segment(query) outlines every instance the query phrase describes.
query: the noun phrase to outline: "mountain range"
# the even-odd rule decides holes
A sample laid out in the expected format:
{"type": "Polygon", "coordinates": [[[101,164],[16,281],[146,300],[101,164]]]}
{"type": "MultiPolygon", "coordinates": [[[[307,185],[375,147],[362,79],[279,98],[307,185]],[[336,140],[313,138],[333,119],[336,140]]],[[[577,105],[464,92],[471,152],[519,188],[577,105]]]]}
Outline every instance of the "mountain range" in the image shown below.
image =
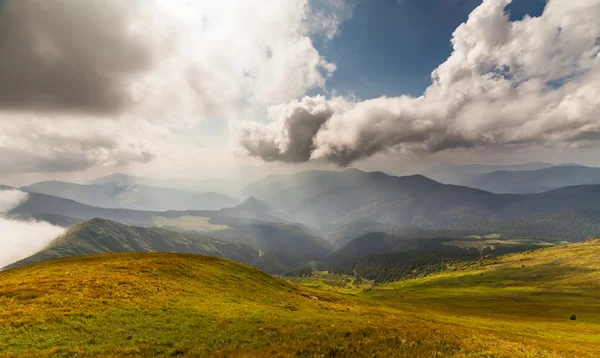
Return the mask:
{"type": "Polygon", "coordinates": [[[476,175],[469,178],[462,183],[467,186],[484,190],[496,193],[520,193],[524,194],[531,193],[539,193],[564,187],[581,185],[600,184],[600,168],[581,166],[568,166],[556,166],[542,169],[514,171],[507,170],[497,171],[476,175]]]}
{"type": "Polygon", "coordinates": [[[264,254],[261,268],[271,273],[280,273],[313,260],[322,259],[330,254],[332,246],[320,237],[315,230],[300,224],[277,219],[273,214],[278,211],[259,201],[251,199],[230,210],[222,211],[145,211],[122,209],[99,208],[79,203],[72,200],[36,193],[29,193],[28,199],[8,214],[24,219],[31,217],[44,220],[56,225],[67,226],[86,220],[101,218],[123,224],[150,228],[157,227],[186,234],[207,236],[224,241],[245,244],[262,250],[264,254]],[[256,219],[261,217],[270,220],[264,221],[256,219]]]}
{"type": "MultiPolygon", "coordinates": [[[[136,248],[152,251],[183,245],[199,252],[229,257],[217,249],[198,248],[188,241],[199,236],[216,241],[246,245],[261,251],[261,260],[253,264],[271,273],[281,273],[315,261],[326,260],[335,250],[339,254],[354,252],[376,254],[398,251],[393,247],[409,245],[408,241],[399,242],[395,239],[410,240],[419,248],[430,240],[462,238],[471,235],[498,235],[504,239],[533,239],[555,241],[580,241],[600,234],[600,185],[583,185],[566,187],[535,194],[498,194],[463,186],[443,184],[421,175],[397,177],[380,172],[364,172],[354,168],[342,171],[311,171],[268,177],[245,188],[250,197],[240,204],[214,210],[139,210],[91,206],[71,199],[35,192],[49,187],[61,195],[107,205],[115,205],[117,183],[83,185],[57,182],[44,182],[22,188],[30,192],[27,199],[7,215],[19,219],[31,217],[65,227],[96,224],[95,220],[105,219],[107,230],[87,230],[96,233],[109,232],[111,237],[120,243],[113,250],[120,251],[136,248]],[[130,243],[129,238],[149,239],[153,244],[130,243]],[[166,241],[160,247],[157,240],[166,241]]],[[[171,200],[192,203],[205,194],[133,184],[124,193],[136,193],[138,199],[152,197],[155,192],[166,196],[164,205],[173,205],[171,200]]],[[[36,257],[54,257],[62,252],[101,253],[97,242],[85,242],[79,235],[76,241],[62,239],[63,248],[43,253],[36,257]]],[[[544,169],[538,171],[581,170],[589,178],[589,168],[581,166],[563,166],[544,169]]],[[[158,195],[154,199],[162,202],[162,196],[158,195]]]]}
{"type": "Polygon", "coordinates": [[[76,224],[68,229],[67,233],[53,241],[48,247],[33,255],[10,265],[6,268],[16,267],[63,257],[79,256],[106,253],[129,252],[165,252],[199,254],[225,258],[250,265],[255,264],[259,261],[263,252],[251,246],[239,243],[232,243],[189,233],[184,234],[160,228],[146,228],[126,226],[109,220],[96,218],[76,224]]]}
{"type": "Polygon", "coordinates": [[[336,237],[339,229],[346,230],[354,223],[380,224],[385,227],[398,227],[415,226],[428,229],[445,229],[481,231],[498,230],[519,235],[547,235],[548,220],[569,227],[573,234],[567,239],[580,240],[599,234],[600,214],[600,185],[575,186],[532,195],[496,194],[463,186],[443,184],[420,175],[396,177],[379,172],[363,172],[354,168],[340,172],[320,171],[303,172],[296,175],[270,177],[247,188],[248,192],[272,206],[288,213],[294,220],[318,229],[325,233],[326,237],[336,237]],[[583,224],[577,228],[571,227],[574,217],[583,224]]]}
{"type": "Polygon", "coordinates": [[[92,184],[88,185],[57,181],[45,181],[22,187],[23,191],[50,195],[69,199],[92,206],[108,208],[117,208],[152,211],[181,210],[216,210],[237,205],[238,201],[226,195],[217,193],[201,193],[169,188],[151,186],[118,182],[108,182],[100,184],[92,184]]]}

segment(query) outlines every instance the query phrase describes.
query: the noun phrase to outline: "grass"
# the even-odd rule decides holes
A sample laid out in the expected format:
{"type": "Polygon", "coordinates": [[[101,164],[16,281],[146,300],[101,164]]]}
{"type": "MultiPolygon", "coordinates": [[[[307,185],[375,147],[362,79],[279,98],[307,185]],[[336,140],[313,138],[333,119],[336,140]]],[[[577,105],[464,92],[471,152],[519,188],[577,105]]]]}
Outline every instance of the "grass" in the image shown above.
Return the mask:
{"type": "Polygon", "coordinates": [[[224,225],[217,225],[209,223],[210,218],[206,217],[194,216],[183,216],[176,218],[171,218],[159,216],[154,216],[153,220],[156,225],[160,227],[168,227],[176,228],[184,230],[194,230],[200,232],[211,232],[232,229],[228,226],[224,225]]]}
{"type": "Polygon", "coordinates": [[[372,288],[374,283],[375,282],[363,279],[359,283],[354,276],[347,275],[333,274],[326,271],[315,271],[311,277],[286,277],[285,280],[294,284],[317,289],[347,294],[357,294],[372,288]]]}
{"type": "Polygon", "coordinates": [[[507,256],[455,271],[373,287],[365,292],[358,290],[354,296],[288,283],[246,266],[225,260],[201,256],[154,253],[113,254],[62,259],[0,272],[0,356],[28,357],[47,356],[67,357],[72,356],[271,356],[330,357],[338,356],[399,357],[598,357],[600,351],[600,240],[546,249],[507,256]],[[577,320],[568,320],[571,313],[576,314],[577,320]]]}

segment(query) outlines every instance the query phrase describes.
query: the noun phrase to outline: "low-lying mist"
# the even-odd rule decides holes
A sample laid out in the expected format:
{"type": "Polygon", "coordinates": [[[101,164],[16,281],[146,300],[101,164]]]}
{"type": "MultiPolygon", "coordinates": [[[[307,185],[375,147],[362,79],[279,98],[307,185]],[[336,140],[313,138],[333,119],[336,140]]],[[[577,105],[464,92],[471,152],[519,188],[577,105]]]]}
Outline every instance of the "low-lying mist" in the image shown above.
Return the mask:
{"type": "Polygon", "coordinates": [[[0,190],[0,269],[5,266],[34,254],[44,248],[53,240],[64,233],[64,229],[46,222],[33,219],[27,220],[20,220],[7,217],[5,214],[21,204],[28,199],[28,194],[19,190],[0,190]]]}

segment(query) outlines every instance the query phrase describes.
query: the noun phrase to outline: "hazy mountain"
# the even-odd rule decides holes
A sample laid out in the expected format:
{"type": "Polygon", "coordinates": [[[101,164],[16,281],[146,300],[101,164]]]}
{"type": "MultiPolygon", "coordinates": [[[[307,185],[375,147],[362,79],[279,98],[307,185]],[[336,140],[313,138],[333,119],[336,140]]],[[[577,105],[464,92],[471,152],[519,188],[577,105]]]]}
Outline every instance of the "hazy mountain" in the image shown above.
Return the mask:
{"type": "Polygon", "coordinates": [[[131,225],[148,226],[153,226],[154,222],[153,217],[159,212],[140,211],[125,209],[120,209],[100,208],[80,203],[73,200],[37,193],[29,193],[28,199],[10,212],[12,214],[19,214],[33,216],[43,216],[45,220],[62,226],[66,219],[64,217],[69,218],[86,220],[98,217],[115,221],[131,225]]]}
{"type": "MultiPolygon", "coordinates": [[[[543,223],[550,214],[572,215],[592,221],[592,234],[599,216],[588,214],[600,209],[599,193],[600,186],[580,186],[569,190],[570,195],[563,195],[558,192],[551,192],[534,195],[497,194],[461,186],[443,184],[419,175],[400,177],[390,176],[380,172],[369,173],[354,169],[337,172],[304,172],[294,178],[277,178],[277,183],[286,183],[264,200],[269,204],[286,211],[297,221],[324,231],[329,235],[338,228],[361,222],[382,224],[399,227],[408,226],[435,229],[463,229],[472,230],[501,229],[505,232],[517,230],[511,226],[517,219],[524,230],[526,225],[528,234],[543,229],[543,223]]],[[[567,226],[573,232],[580,229],[567,226]]],[[[585,239],[580,232],[578,239],[585,239]]]]}
{"type": "MultiPolygon", "coordinates": [[[[205,235],[236,243],[244,243],[261,249],[265,252],[263,260],[255,266],[275,274],[305,264],[309,261],[323,259],[332,251],[331,245],[320,237],[318,233],[302,224],[280,221],[265,221],[233,216],[237,214],[246,215],[248,210],[236,210],[227,212],[228,216],[224,216],[218,211],[143,211],[120,209],[96,208],[67,199],[30,192],[28,200],[10,212],[11,215],[25,215],[39,218],[63,226],[95,218],[103,218],[124,224],[148,227],[160,226],[165,229],[179,232],[205,235]]],[[[255,205],[256,201],[252,200],[241,208],[256,208],[269,208],[265,205],[255,205]]],[[[266,210],[269,212],[277,210],[266,210]]]]}
{"type": "Polygon", "coordinates": [[[252,196],[239,205],[231,208],[225,208],[218,211],[218,215],[242,218],[254,219],[264,221],[280,222],[285,221],[291,221],[290,216],[286,213],[271,206],[253,197],[252,196]]]}
{"type": "Polygon", "coordinates": [[[465,181],[464,185],[496,193],[539,193],[550,190],[570,186],[592,184],[600,184],[600,168],[580,166],[556,166],[554,167],[535,170],[511,171],[503,170],[474,176],[465,181]]]}
{"type": "Polygon", "coordinates": [[[148,177],[127,175],[118,173],[112,175],[100,177],[90,182],[89,184],[105,184],[110,183],[124,185],[138,185],[177,189],[196,192],[215,192],[224,193],[236,197],[240,196],[239,189],[243,184],[237,179],[223,178],[204,179],[200,180],[192,179],[160,179],[148,177]]]}
{"type": "Polygon", "coordinates": [[[134,184],[116,183],[110,182],[102,184],[85,185],[56,181],[44,181],[20,188],[25,191],[50,195],[74,200],[86,204],[99,207],[116,208],[123,208],[139,210],[159,211],[172,210],[215,210],[239,204],[235,199],[219,193],[198,193],[174,189],[134,184]]]}
{"type": "Polygon", "coordinates": [[[262,252],[254,247],[238,243],[232,243],[192,234],[184,234],[159,228],[145,228],[128,226],[104,219],[97,218],[74,225],[62,236],[53,241],[47,248],[25,259],[12,264],[9,268],[57,258],[116,252],[166,252],[200,254],[226,258],[248,264],[254,264],[260,259],[262,252]]]}
{"type": "Polygon", "coordinates": [[[464,185],[466,181],[477,175],[489,173],[497,171],[511,171],[532,170],[536,170],[554,167],[554,164],[542,162],[529,162],[529,163],[506,165],[483,165],[479,164],[459,165],[443,165],[427,171],[423,174],[428,177],[440,182],[447,184],[451,184],[464,185]]]}

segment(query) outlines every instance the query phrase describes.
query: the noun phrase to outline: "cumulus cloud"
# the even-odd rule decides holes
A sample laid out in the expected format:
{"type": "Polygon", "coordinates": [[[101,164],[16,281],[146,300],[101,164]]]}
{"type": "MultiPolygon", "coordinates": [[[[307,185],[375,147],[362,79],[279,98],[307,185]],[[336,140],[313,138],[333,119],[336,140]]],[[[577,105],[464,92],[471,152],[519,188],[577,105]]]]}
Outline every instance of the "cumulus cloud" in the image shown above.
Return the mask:
{"type": "Polygon", "coordinates": [[[269,111],[269,122],[264,124],[246,124],[239,130],[241,146],[251,155],[270,161],[293,162],[311,160],[326,160],[343,166],[376,153],[389,151],[430,153],[459,148],[506,148],[528,146],[571,146],[596,145],[600,139],[600,16],[598,0],[549,1],[540,17],[511,22],[504,10],[511,0],[484,0],[455,31],[452,39],[453,51],[449,58],[432,72],[432,83],[420,98],[405,96],[390,98],[384,97],[363,101],[353,99],[314,97],[279,105],[269,111]]]}
{"type": "Polygon", "coordinates": [[[233,119],[252,111],[299,97],[312,88],[323,87],[336,68],[315,49],[309,35],[322,32],[326,38],[337,32],[344,8],[342,0],[325,0],[332,12],[323,7],[315,10],[307,0],[295,1],[208,0],[194,1],[149,0],[98,0],[91,4],[75,0],[60,0],[49,2],[30,0],[6,0],[0,2],[0,166],[6,171],[75,171],[99,165],[116,165],[131,162],[146,162],[161,155],[164,139],[175,129],[192,126],[207,118],[233,119]]]}
{"type": "Polygon", "coordinates": [[[64,229],[50,224],[46,222],[33,220],[25,221],[8,219],[4,214],[15,208],[28,199],[28,194],[19,190],[0,190],[0,268],[25,258],[36,253],[48,245],[50,242],[64,233],[64,229]]]}

